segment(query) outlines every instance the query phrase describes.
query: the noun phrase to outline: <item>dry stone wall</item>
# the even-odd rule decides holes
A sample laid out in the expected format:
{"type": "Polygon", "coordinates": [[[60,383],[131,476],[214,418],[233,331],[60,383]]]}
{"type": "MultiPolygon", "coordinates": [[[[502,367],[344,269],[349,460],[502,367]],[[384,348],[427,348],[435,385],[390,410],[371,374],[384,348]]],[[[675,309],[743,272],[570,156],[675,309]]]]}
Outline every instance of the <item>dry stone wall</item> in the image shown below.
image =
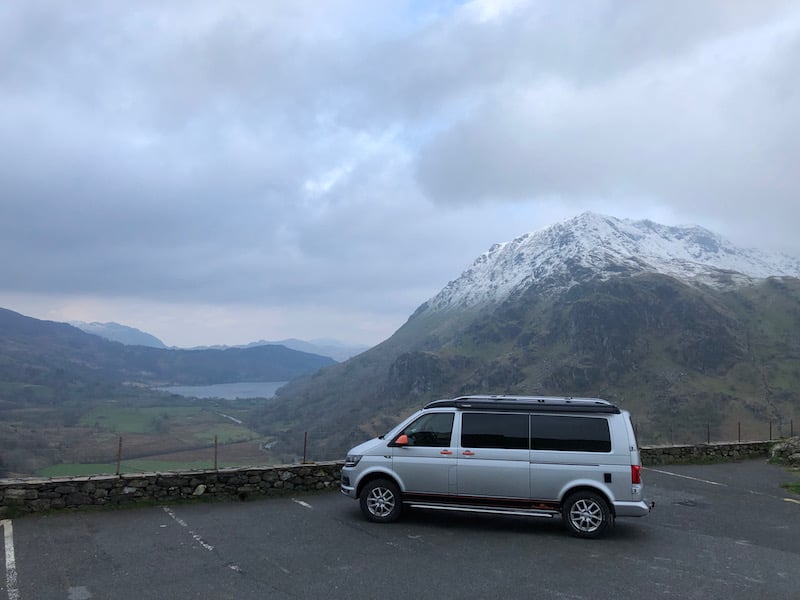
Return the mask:
{"type": "Polygon", "coordinates": [[[759,442],[719,443],[693,445],[661,446],[644,447],[640,449],[642,464],[646,466],[669,464],[710,462],[768,457],[771,449],[777,442],[773,441],[763,441],[759,442]]]}
{"type": "Polygon", "coordinates": [[[180,473],[153,473],[54,478],[0,479],[0,518],[63,509],[77,509],[122,506],[149,503],[161,503],[205,499],[218,500],[242,500],[291,493],[338,489],[341,475],[342,462],[327,462],[310,464],[195,471],[180,473]]]}
{"type": "Polygon", "coordinates": [[[781,441],[771,447],[771,458],[788,466],[795,467],[800,467],[800,436],[796,436],[781,441]]]}

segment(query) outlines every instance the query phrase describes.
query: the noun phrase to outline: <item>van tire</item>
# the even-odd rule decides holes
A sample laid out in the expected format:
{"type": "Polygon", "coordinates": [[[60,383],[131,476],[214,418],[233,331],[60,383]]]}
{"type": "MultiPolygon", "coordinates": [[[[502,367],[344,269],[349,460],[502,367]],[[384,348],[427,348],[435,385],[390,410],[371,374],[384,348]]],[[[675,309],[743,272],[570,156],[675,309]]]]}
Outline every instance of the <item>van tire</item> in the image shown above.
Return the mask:
{"type": "Polygon", "coordinates": [[[589,491],[578,491],[567,498],[563,505],[562,512],[563,521],[569,533],[576,537],[587,538],[598,538],[608,533],[613,526],[614,517],[606,500],[599,494],[589,491]]]}
{"type": "Polygon", "coordinates": [[[366,484],[360,493],[360,507],[365,517],[372,522],[385,523],[396,521],[400,516],[402,509],[402,502],[400,490],[394,482],[386,479],[375,479],[366,484]]]}

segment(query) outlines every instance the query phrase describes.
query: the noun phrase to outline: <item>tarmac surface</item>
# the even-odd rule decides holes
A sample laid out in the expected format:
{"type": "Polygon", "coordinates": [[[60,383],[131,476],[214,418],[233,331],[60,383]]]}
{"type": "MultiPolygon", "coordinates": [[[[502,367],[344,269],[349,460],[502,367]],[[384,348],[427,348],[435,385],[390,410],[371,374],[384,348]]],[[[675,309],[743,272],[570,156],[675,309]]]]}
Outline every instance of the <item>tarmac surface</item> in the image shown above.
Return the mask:
{"type": "Polygon", "coordinates": [[[2,521],[4,544],[0,551],[0,600],[285,599],[326,598],[416,600],[518,598],[573,600],[614,598],[737,599],[769,598],[775,600],[800,598],[800,498],[779,485],[800,479],[800,475],[760,460],[725,464],[653,467],[643,470],[647,498],[657,503],[652,513],[644,518],[619,519],[610,536],[599,540],[580,540],[567,535],[559,519],[546,520],[413,510],[392,525],[365,522],[356,502],[336,493],[267,499],[241,503],[187,504],[97,512],[67,512],[2,521]]]}

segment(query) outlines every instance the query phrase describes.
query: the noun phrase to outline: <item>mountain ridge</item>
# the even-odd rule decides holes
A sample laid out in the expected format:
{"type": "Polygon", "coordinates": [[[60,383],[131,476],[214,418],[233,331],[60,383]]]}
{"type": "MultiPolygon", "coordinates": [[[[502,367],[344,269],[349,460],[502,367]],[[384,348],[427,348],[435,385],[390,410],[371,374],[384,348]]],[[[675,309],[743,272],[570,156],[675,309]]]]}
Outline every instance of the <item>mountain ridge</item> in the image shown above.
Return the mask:
{"type": "MultiPolygon", "coordinates": [[[[360,353],[370,347],[365,345],[347,344],[334,340],[327,339],[309,340],[301,340],[294,337],[278,341],[260,340],[246,344],[228,345],[209,345],[187,348],[171,347],[171,349],[194,350],[223,350],[229,348],[249,348],[259,346],[279,345],[293,350],[330,357],[340,362],[360,353]]],[[[169,348],[160,339],[149,333],[133,327],[114,322],[97,322],[69,321],[68,324],[83,331],[111,341],[119,342],[125,345],[137,345],[165,349],[169,348]]]]}
{"type": "Polygon", "coordinates": [[[330,357],[336,361],[341,362],[366,350],[370,346],[348,344],[334,340],[325,339],[315,340],[301,340],[294,337],[276,341],[260,340],[244,344],[232,346],[224,345],[202,346],[189,348],[193,350],[239,348],[249,348],[266,345],[281,345],[293,350],[330,357]]]}
{"type": "Polygon", "coordinates": [[[122,343],[126,345],[138,345],[164,349],[168,347],[160,339],[153,335],[136,328],[114,322],[99,322],[69,321],[68,324],[78,328],[87,333],[93,334],[108,340],[122,343]]]}
{"type": "Polygon", "coordinates": [[[170,384],[198,385],[242,381],[284,381],[335,363],[331,358],[273,345],[215,350],[162,349],[138,345],[125,345],[84,331],[66,323],[35,319],[7,309],[0,308],[0,382],[19,388],[29,384],[49,386],[55,379],[76,378],[85,383],[92,382],[118,383],[131,382],[155,385],[170,384]]]}
{"type": "Polygon", "coordinates": [[[574,218],[536,232],[524,234],[511,241],[495,244],[475,260],[469,268],[419,308],[418,312],[442,310],[452,307],[464,308],[501,302],[512,294],[533,285],[538,285],[545,291],[558,293],[581,281],[581,274],[603,279],[615,276],[646,272],[657,272],[695,283],[710,285],[728,285],[771,276],[800,276],[800,260],[781,253],[769,253],[759,250],[739,248],[713,232],[698,226],[665,226],[646,220],[637,221],[622,219],[586,212],[574,218]]]}

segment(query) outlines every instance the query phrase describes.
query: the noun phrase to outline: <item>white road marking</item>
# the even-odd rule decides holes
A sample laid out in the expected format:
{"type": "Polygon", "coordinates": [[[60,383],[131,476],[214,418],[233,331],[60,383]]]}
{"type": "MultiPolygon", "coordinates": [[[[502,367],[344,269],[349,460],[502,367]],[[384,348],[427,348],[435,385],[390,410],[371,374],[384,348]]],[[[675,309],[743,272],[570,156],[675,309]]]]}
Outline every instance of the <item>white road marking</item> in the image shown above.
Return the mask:
{"type": "Polygon", "coordinates": [[[313,509],[313,507],[309,504],[303,501],[295,499],[291,499],[294,500],[292,501],[306,508],[313,509]]]}
{"type": "MultiPolygon", "coordinates": [[[[189,528],[189,533],[198,544],[202,547],[208,551],[214,551],[214,546],[207,543],[200,536],[190,529],[189,528]]],[[[163,509],[173,520],[183,527],[188,529],[188,524],[177,516],[169,507],[165,506],[164,505],[163,509]]]]}
{"type": "Polygon", "coordinates": [[[13,529],[11,520],[0,520],[0,525],[4,530],[5,555],[6,573],[6,587],[8,596],[8,600],[20,600],[20,596],[18,588],[17,574],[13,541],[13,529]]]}
{"type": "Polygon", "coordinates": [[[727,487],[726,484],[703,479],[697,478],[690,476],[675,473],[647,467],[646,470],[677,477],[691,480],[704,483],[711,485],[718,486],[727,487]]]}
{"type": "MultiPolygon", "coordinates": [[[[167,506],[163,506],[162,509],[177,523],[182,527],[186,528],[192,537],[201,547],[210,552],[214,550],[214,546],[208,543],[198,534],[191,530],[186,522],[177,516],[171,508],[167,506]]],[[[235,564],[231,563],[225,566],[236,572],[241,572],[241,568],[235,564]]]]}
{"type": "Polygon", "coordinates": [[[798,504],[800,504],[800,501],[792,498],[784,498],[783,500],[786,502],[798,504]]]}

